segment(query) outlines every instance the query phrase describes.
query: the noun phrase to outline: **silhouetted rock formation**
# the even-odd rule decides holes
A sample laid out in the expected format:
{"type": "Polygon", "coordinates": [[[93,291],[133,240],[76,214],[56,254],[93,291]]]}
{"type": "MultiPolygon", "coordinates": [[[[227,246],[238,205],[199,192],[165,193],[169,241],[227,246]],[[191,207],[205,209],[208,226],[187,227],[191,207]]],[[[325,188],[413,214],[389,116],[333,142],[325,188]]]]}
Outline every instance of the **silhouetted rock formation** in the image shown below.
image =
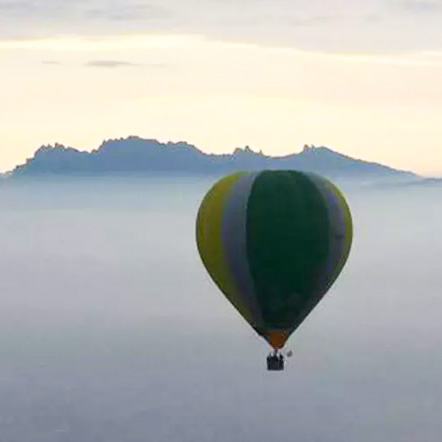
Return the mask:
{"type": "Polygon", "coordinates": [[[127,138],[106,141],[97,149],[90,152],[84,152],[59,145],[42,147],[36,151],[34,157],[14,169],[11,176],[39,176],[51,174],[64,175],[84,175],[136,173],[141,174],[157,173],[172,174],[176,173],[195,174],[212,174],[227,173],[242,170],[277,169],[291,169],[314,172],[326,176],[414,176],[409,172],[399,171],[385,166],[356,159],[343,155],[325,147],[317,147],[305,145],[302,152],[280,157],[273,157],[255,152],[248,147],[235,149],[232,154],[208,154],[185,142],[171,143],[161,143],[155,140],[132,136],[127,138]]]}

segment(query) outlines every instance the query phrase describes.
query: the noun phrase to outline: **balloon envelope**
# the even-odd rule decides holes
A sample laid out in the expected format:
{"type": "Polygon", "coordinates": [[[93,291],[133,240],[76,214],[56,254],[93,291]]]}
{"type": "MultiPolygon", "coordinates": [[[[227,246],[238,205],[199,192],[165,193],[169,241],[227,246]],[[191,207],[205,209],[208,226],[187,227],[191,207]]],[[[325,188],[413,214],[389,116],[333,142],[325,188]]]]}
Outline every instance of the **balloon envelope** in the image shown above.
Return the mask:
{"type": "Polygon", "coordinates": [[[348,257],[352,241],[352,222],[349,208],[342,194],[330,181],[312,174],[294,171],[263,171],[259,172],[240,172],[223,178],[212,187],[203,199],[198,213],[196,227],[197,245],[202,260],[208,272],[221,291],[250,325],[276,349],[282,348],[289,336],[302,322],[329,289],[340,273],[348,257]]]}

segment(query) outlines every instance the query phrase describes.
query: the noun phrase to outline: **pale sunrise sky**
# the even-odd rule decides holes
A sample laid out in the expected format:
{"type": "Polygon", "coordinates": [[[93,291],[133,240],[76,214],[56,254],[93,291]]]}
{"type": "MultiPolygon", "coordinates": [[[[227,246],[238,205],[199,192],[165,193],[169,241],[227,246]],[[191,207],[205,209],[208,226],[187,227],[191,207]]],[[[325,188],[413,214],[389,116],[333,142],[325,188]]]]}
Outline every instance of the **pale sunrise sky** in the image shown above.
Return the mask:
{"type": "Polygon", "coordinates": [[[167,141],[187,141],[208,152],[230,152],[236,147],[246,145],[271,155],[281,155],[299,151],[304,144],[324,145],[348,155],[426,174],[442,174],[442,0],[67,0],[0,0],[0,170],[5,171],[24,161],[41,145],[59,143],[85,150],[96,148],[105,139],[135,135],[167,141]]]}

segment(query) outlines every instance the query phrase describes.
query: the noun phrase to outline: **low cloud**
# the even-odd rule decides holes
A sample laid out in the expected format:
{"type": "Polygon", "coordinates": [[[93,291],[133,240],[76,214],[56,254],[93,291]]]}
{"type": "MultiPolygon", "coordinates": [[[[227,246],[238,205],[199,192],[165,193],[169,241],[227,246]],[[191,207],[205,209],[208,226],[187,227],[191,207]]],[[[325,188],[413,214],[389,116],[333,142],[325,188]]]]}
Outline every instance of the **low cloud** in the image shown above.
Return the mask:
{"type": "Polygon", "coordinates": [[[85,63],[84,62],[84,66],[89,67],[104,68],[108,68],[113,69],[111,68],[130,67],[141,67],[157,69],[169,68],[169,65],[161,63],[151,63],[147,64],[137,63],[121,60],[106,60],[98,59],[96,60],[90,60],[85,63]]]}
{"type": "Polygon", "coordinates": [[[133,67],[142,66],[139,64],[125,61],[117,60],[89,60],[91,61],[87,61],[84,65],[88,67],[108,68],[129,67],[133,67]]]}
{"type": "MultiPolygon", "coordinates": [[[[305,50],[318,50],[332,52],[385,53],[424,50],[438,50],[442,44],[442,35],[438,21],[432,17],[442,11],[442,0],[356,0],[344,3],[340,0],[317,0],[310,2],[283,0],[210,0],[186,3],[180,0],[72,0],[68,2],[60,0],[0,0],[0,39],[41,38],[58,39],[60,35],[80,37],[85,36],[121,36],[146,34],[157,35],[200,35],[214,40],[301,48],[305,50]],[[411,34],[406,31],[411,25],[416,32],[411,34]],[[398,25],[403,35],[398,39],[398,25]]],[[[99,63],[100,67],[116,67],[122,64],[99,63]]]]}
{"type": "Polygon", "coordinates": [[[0,11],[3,13],[7,13],[28,12],[33,11],[35,8],[34,4],[30,2],[24,1],[0,1],[0,11]]]}
{"type": "Polygon", "coordinates": [[[442,2],[434,0],[402,0],[400,4],[401,8],[412,12],[433,13],[433,12],[442,11],[442,2]]]}
{"type": "Polygon", "coordinates": [[[140,20],[144,21],[155,20],[160,20],[169,18],[171,14],[168,10],[160,6],[148,4],[122,4],[118,5],[115,5],[111,7],[99,7],[88,9],[84,11],[84,17],[91,19],[100,19],[120,21],[124,21],[128,20],[131,21],[140,20]]]}

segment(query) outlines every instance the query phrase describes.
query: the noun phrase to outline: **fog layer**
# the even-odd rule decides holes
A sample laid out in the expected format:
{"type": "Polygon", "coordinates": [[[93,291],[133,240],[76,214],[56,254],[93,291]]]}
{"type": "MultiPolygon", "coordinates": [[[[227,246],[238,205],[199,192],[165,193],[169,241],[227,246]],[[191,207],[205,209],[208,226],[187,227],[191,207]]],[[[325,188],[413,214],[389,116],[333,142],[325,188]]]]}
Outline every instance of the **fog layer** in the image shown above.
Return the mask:
{"type": "Polygon", "coordinates": [[[354,218],[355,238],[349,262],[335,286],[287,343],[294,353],[283,373],[269,373],[264,370],[268,347],[245,323],[209,279],[197,254],[194,236],[195,217],[200,201],[212,181],[183,178],[177,180],[154,179],[120,180],[34,181],[0,184],[0,441],[5,442],[53,442],[224,441],[376,442],[441,441],[442,302],[439,287],[442,249],[440,187],[357,188],[344,185],[354,218]]]}

